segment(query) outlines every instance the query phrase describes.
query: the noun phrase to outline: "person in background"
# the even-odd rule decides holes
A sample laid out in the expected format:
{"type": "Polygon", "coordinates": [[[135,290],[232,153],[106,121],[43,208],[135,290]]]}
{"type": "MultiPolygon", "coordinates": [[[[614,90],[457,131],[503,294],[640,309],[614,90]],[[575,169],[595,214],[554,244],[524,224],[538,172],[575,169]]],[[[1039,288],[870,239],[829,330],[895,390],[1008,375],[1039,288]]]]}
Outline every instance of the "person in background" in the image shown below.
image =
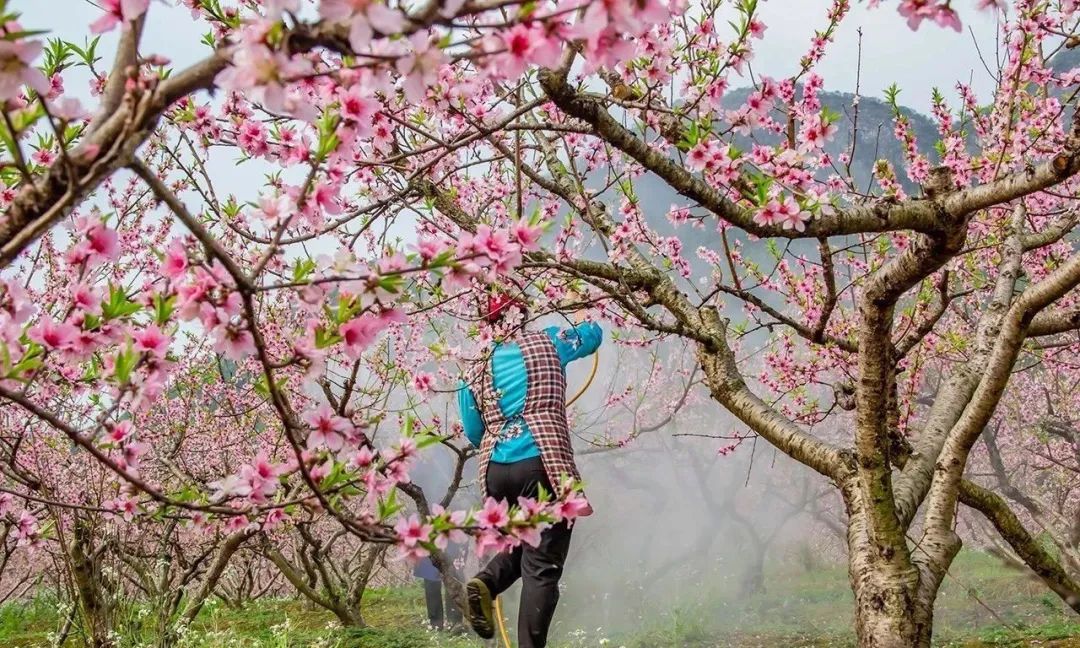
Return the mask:
{"type": "MultiPolygon", "coordinates": [[[[517,330],[506,339],[495,343],[489,358],[469,383],[462,383],[457,394],[465,434],[473,445],[479,448],[479,483],[486,496],[516,504],[517,497],[536,498],[541,486],[550,494],[563,477],[580,478],[573,456],[566,412],[566,365],[595,353],[602,342],[602,331],[596,323],[586,322],[563,329],[554,326],[541,331],[517,330]]],[[[520,577],[522,582],[517,629],[519,648],[544,648],[559,596],[559,584],[570,544],[571,526],[565,521],[543,531],[538,547],[524,545],[495,557],[466,586],[467,619],[479,636],[488,640],[494,635],[493,598],[507,590],[520,577]]],[[[484,317],[494,327],[512,312],[527,320],[526,304],[503,294],[490,297],[484,317]]],[[[582,514],[592,514],[589,507],[582,514]]]]}
{"type": "MultiPolygon", "coordinates": [[[[425,600],[429,624],[435,629],[449,629],[460,628],[464,617],[447,590],[445,598],[446,604],[444,609],[444,582],[441,574],[429,557],[425,557],[415,566],[413,576],[424,581],[425,600]]],[[[457,572],[456,564],[462,553],[462,546],[457,544],[450,544],[445,551],[447,559],[451,561],[453,572],[457,572]]]]}

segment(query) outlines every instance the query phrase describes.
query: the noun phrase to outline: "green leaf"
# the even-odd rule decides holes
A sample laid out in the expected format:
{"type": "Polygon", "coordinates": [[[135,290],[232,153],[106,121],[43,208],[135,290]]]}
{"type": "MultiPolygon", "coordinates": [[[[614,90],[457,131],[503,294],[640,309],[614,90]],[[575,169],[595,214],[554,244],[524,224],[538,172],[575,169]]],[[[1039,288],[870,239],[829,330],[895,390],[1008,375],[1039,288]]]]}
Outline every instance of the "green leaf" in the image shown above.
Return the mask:
{"type": "Polygon", "coordinates": [[[239,214],[241,210],[241,206],[238,202],[235,196],[230,195],[227,200],[222,206],[222,209],[226,216],[231,220],[236,218],[239,214]]]}
{"type": "Polygon", "coordinates": [[[269,399],[271,395],[265,375],[261,375],[253,387],[257,394],[264,399],[269,399]]]}
{"type": "Polygon", "coordinates": [[[826,124],[832,124],[838,122],[841,118],[841,114],[837,112],[832,110],[827,106],[823,106],[821,112],[822,118],[826,124]]]}
{"type": "Polygon", "coordinates": [[[886,102],[892,107],[894,114],[898,114],[900,109],[898,103],[898,97],[901,91],[899,87],[896,83],[894,83],[884,90],[886,102]]]}
{"type": "Polygon", "coordinates": [[[100,375],[100,370],[102,366],[102,363],[99,356],[96,354],[91,356],[89,365],[86,368],[82,377],[82,380],[86,382],[91,382],[97,379],[100,375]]]}
{"type": "Polygon", "coordinates": [[[328,110],[323,112],[316,124],[318,128],[319,136],[319,143],[316,150],[316,156],[319,161],[323,160],[338,147],[340,141],[335,130],[340,122],[340,116],[328,110]]]}
{"type": "Polygon", "coordinates": [[[25,380],[24,375],[32,373],[42,366],[43,361],[44,349],[42,346],[36,343],[31,343],[18,363],[14,365],[8,375],[12,378],[18,380],[25,380]]]}
{"type": "Polygon", "coordinates": [[[325,491],[333,490],[337,486],[345,482],[350,477],[343,471],[343,463],[334,462],[330,472],[320,483],[320,488],[325,491]]]}
{"type": "Polygon", "coordinates": [[[399,274],[395,274],[393,275],[388,275],[380,276],[376,283],[378,287],[388,292],[395,294],[399,293],[405,280],[404,276],[399,274]]]}
{"type": "MultiPolygon", "coordinates": [[[[0,171],[0,181],[10,187],[16,186],[21,183],[22,178],[19,170],[14,167],[7,167],[0,171]]],[[[0,153],[9,150],[3,143],[4,141],[2,134],[5,129],[0,125],[0,153]]]]}
{"type": "Polygon", "coordinates": [[[125,317],[139,311],[142,307],[138,304],[129,300],[122,288],[114,284],[110,284],[110,290],[109,299],[102,303],[102,314],[105,320],[110,320],[125,317]]]}
{"type": "Polygon", "coordinates": [[[378,504],[378,518],[380,522],[394,515],[405,506],[397,502],[397,491],[393,490],[387,497],[380,500],[378,504]]]}
{"type": "Polygon", "coordinates": [[[43,106],[39,103],[35,103],[31,108],[21,110],[11,113],[12,120],[16,133],[20,133],[26,130],[32,126],[45,115],[43,106]]]}
{"type": "Polygon", "coordinates": [[[118,352],[114,367],[114,374],[119,384],[125,384],[129,382],[131,374],[138,362],[139,358],[139,353],[135,351],[130,341],[124,350],[118,352]]]}
{"type": "Polygon", "coordinates": [[[773,179],[762,174],[756,173],[749,173],[749,180],[754,184],[756,201],[759,206],[763,206],[768,202],[769,196],[769,191],[773,182],[773,179]]]}
{"type": "Polygon", "coordinates": [[[781,258],[782,254],[775,239],[767,239],[767,248],[770,254],[773,258],[778,260],[781,258]]]}
{"type": "Polygon", "coordinates": [[[316,264],[312,259],[308,258],[309,259],[298,259],[293,270],[293,282],[301,282],[306,281],[308,276],[316,269],[316,264]]]}
{"type": "Polygon", "coordinates": [[[62,135],[65,148],[68,148],[71,143],[82,134],[86,127],[86,124],[67,124],[62,135]]]}
{"type": "Polygon", "coordinates": [[[81,48],[71,42],[67,43],[67,47],[79,57],[80,61],[80,65],[90,67],[97,62],[96,50],[101,36],[97,36],[91,41],[86,41],[86,46],[81,48]]]}
{"type": "Polygon", "coordinates": [[[324,327],[319,326],[316,330],[315,335],[316,349],[322,349],[327,348],[342,341],[343,337],[336,331],[331,331],[324,327]]]}
{"type": "Polygon", "coordinates": [[[630,203],[635,204],[639,202],[638,198],[634,190],[634,186],[631,180],[627,179],[619,179],[619,189],[630,203]]]}
{"type": "Polygon", "coordinates": [[[15,41],[34,37],[49,33],[49,30],[25,30],[19,31],[9,32],[4,35],[4,40],[11,41],[15,41]]]}
{"type": "MultiPolygon", "coordinates": [[[[271,395],[265,374],[261,374],[253,385],[253,388],[258,395],[265,399],[270,399],[271,395]]],[[[284,378],[281,379],[275,382],[275,386],[280,390],[284,383],[284,378]]]]}
{"type": "Polygon", "coordinates": [[[891,244],[887,237],[879,237],[876,242],[875,247],[878,254],[883,256],[890,250],[891,244]]]}
{"type": "Polygon", "coordinates": [[[175,308],[176,295],[172,295],[163,298],[162,294],[158,293],[153,296],[155,322],[159,325],[163,325],[168,322],[175,308]]]}
{"type": "Polygon", "coordinates": [[[535,0],[529,0],[520,6],[518,13],[518,19],[523,21],[532,15],[535,11],[537,7],[535,0]]]}
{"type": "Polygon", "coordinates": [[[417,448],[420,450],[436,445],[442,442],[442,437],[434,434],[424,433],[416,436],[416,442],[417,448]]]}
{"type": "Polygon", "coordinates": [[[455,252],[452,250],[447,250],[434,257],[428,264],[428,268],[432,269],[445,267],[450,265],[455,256],[455,252]]]}
{"type": "Polygon", "coordinates": [[[179,491],[173,494],[171,497],[174,501],[183,502],[194,502],[200,499],[201,495],[198,489],[189,484],[179,491]]]}
{"type": "Polygon", "coordinates": [[[968,347],[968,337],[955,331],[948,330],[943,333],[946,340],[955,350],[962,351],[968,347]]]}
{"type": "Polygon", "coordinates": [[[53,38],[48,40],[48,44],[45,50],[45,59],[44,72],[47,76],[51,76],[65,68],[72,55],[69,45],[59,38],[53,38]]]}

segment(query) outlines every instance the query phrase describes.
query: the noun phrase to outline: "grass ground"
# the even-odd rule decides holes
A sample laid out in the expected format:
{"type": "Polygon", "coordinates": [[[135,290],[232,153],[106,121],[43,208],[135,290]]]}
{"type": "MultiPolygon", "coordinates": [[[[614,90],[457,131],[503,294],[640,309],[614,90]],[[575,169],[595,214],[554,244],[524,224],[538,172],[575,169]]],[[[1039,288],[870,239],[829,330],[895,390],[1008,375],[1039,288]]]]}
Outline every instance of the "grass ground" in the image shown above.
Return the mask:
{"type": "MultiPolygon", "coordinates": [[[[769,591],[743,601],[699,588],[694,596],[672,601],[668,611],[659,611],[631,630],[607,633],[592,626],[571,630],[565,622],[559,624],[559,639],[553,648],[728,648],[840,648],[853,645],[850,623],[851,600],[844,569],[838,567],[797,574],[780,568],[769,571],[769,591]]],[[[472,639],[434,633],[421,627],[424,614],[421,589],[413,588],[371,591],[364,601],[364,615],[370,629],[340,630],[329,614],[294,600],[263,600],[238,611],[218,604],[208,607],[185,638],[184,648],[477,648],[482,644],[472,639]]],[[[940,596],[936,616],[936,645],[955,648],[1039,646],[1057,648],[1080,648],[1080,620],[1037,582],[1002,569],[992,558],[967,551],[957,558],[940,596]]],[[[59,626],[58,605],[44,598],[27,603],[0,607],[0,648],[33,648],[49,646],[49,634],[59,626]]],[[[145,638],[126,637],[124,648],[155,645],[145,638]]]]}

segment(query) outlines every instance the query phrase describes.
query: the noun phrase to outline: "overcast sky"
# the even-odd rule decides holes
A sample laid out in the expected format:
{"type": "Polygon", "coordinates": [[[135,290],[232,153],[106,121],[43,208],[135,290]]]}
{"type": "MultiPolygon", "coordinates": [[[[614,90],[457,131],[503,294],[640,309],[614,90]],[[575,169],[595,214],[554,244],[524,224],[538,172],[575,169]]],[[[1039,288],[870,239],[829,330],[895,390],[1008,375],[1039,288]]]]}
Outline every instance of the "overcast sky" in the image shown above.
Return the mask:
{"type": "MultiPolygon", "coordinates": [[[[946,92],[946,97],[955,98],[954,87],[958,80],[973,81],[983,101],[987,99],[993,82],[980,61],[975,41],[993,67],[996,28],[994,15],[974,9],[974,0],[958,2],[966,27],[961,34],[925,23],[917,33],[909,30],[895,9],[896,0],[885,0],[880,8],[871,10],[856,0],[819,70],[829,90],[854,92],[858,65],[858,29],[862,29],[862,95],[880,97],[884,88],[896,81],[902,88],[902,103],[923,112],[928,111],[930,91],[935,86],[946,92]]],[[[763,42],[756,43],[757,52],[752,62],[754,72],[780,78],[794,72],[814,33],[826,25],[825,15],[831,0],[761,0],[759,11],[768,28],[763,42]]],[[[173,6],[173,0],[152,0],[148,27],[141,51],[167,56],[178,65],[192,62],[206,55],[207,48],[198,41],[207,29],[205,24],[195,22],[186,8],[173,6]]],[[[87,25],[101,14],[88,0],[9,0],[9,8],[22,12],[25,28],[48,29],[68,40],[82,40],[88,33],[87,25]]],[[[108,58],[116,46],[117,32],[104,36],[100,50],[108,58]]],[[[69,86],[68,91],[83,95],[86,88],[69,86]]],[[[732,86],[741,85],[734,78],[732,86]]]]}
{"type": "MultiPolygon", "coordinates": [[[[885,0],[878,9],[867,9],[864,2],[855,0],[850,14],[843,22],[818,71],[824,78],[827,90],[854,92],[859,68],[859,29],[862,33],[861,95],[882,97],[884,88],[895,82],[902,88],[901,99],[905,105],[924,112],[929,112],[931,88],[938,87],[951,99],[956,97],[954,90],[957,81],[972,82],[984,101],[993,90],[993,80],[978,57],[981,50],[990,68],[994,69],[997,27],[995,15],[975,10],[973,0],[955,2],[965,23],[963,34],[925,23],[917,32],[912,32],[896,11],[896,1],[885,0]]],[[[825,13],[831,2],[824,0],[773,0],[760,3],[763,19],[768,28],[763,42],[756,46],[754,69],[770,76],[783,77],[793,74],[815,31],[826,27],[825,13]]]]}

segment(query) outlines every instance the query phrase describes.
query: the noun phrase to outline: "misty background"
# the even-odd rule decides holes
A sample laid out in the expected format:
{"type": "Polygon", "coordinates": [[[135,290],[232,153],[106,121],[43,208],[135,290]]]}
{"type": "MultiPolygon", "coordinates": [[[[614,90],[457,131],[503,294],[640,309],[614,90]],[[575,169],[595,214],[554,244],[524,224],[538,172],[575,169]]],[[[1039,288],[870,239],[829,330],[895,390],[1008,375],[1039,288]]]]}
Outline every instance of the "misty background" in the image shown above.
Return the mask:
{"type": "MultiPolygon", "coordinates": [[[[723,454],[735,441],[710,437],[745,431],[696,384],[686,405],[664,426],[643,433],[623,449],[592,445],[589,440],[630,435],[634,427],[632,412],[603,410],[603,403],[612,386],[638,381],[649,370],[643,352],[616,346],[607,330],[596,379],[575,409],[578,459],[596,514],[576,526],[553,635],[566,639],[583,636],[591,640],[654,627],[659,632],[751,631],[779,619],[812,632],[851,624],[839,504],[820,476],[784,458],[763,441],[744,440],[723,454]],[[778,596],[770,594],[776,583],[785,583],[778,596]],[[823,578],[837,587],[820,587],[823,578]]],[[[884,157],[901,170],[900,146],[892,135],[892,109],[883,102],[884,89],[895,82],[901,89],[899,100],[925,153],[938,137],[928,114],[934,87],[955,104],[957,81],[971,85],[983,103],[990,101],[998,55],[997,17],[964,6],[965,31],[958,33],[927,24],[912,33],[890,3],[875,10],[856,2],[816,71],[824,77],[823,104],[847,117],[856,91],[861,96],[859,153],[853,166],[855,178],[865,187],[873,160],[884,157]]],[[[763,75],[781,79],[794,73],[816,30],[825,28],[828,0],[761,1],[760,16],[768,28],[743,78],[726,97],[732,106],[740,104],[753,80],[763,75]]],[[[164,55],[178,68],[197,61],[209,52],[199,41],[209,27],[194,21],[186,8],[155,0],[149,12],[142,53],[164,55]]],[[[52,34],[79,43],[101,11],[87,0],[13,0],[8,8],[22,12],[25,29],[51,29],[52,34]]],[[[206,164],[223,191],[248,200],[262,187],[264,169],[216,155],[206,164]]],[[[664,218],[672,205],[684,203],[661,182],[647,175],[635,183],[648,222],[666,235],[672,230],[664,218]]],[[[663,421],[688,376],[675,371],[684,351],[673,345],[656,350],[672,367],[669,384],[650,395],[657,401],[638,424],[663,421]]],[[[434,447],[413,476],[428,493],[440,496],[450,480],[453,456],[434,447]]],[[[681,228],[687,258],[699,270],[694,248],[717,241],[713,227],[691,231],[681,228]]],[[[986,620],[986,612],[971,604],[968,618],[941,617],[941,631],[986,620]]],[[[847,118],[827,150],[835,155],[850,146],[847,118]]],[[[568,380],[572,392],[584,381],[590,360],[573,364],[568,380]]],[[[99,50],[107,67],[114,51],[119,31],[104,35],[99,50]]],[[[87,78],[82,88],[70,81],[66,90],[94,106],[87,78]]],[[[475,483],[460,494],[454,506],[471,506],[476,498],[475,483]]],[[[1066,70],[1078,62],[1071,52],[1061,56],[1054,66],[1066,70]]],[[[514,617],[517,586],[505,598],[509,616],[514,617]]],[[[946,592],[966,589],[947,580],[946,592]]],[[[474,481],[475,461],[465,471],[474,481]]],[[[452,400],[448,411],[457,419],[452,400]]]]}

